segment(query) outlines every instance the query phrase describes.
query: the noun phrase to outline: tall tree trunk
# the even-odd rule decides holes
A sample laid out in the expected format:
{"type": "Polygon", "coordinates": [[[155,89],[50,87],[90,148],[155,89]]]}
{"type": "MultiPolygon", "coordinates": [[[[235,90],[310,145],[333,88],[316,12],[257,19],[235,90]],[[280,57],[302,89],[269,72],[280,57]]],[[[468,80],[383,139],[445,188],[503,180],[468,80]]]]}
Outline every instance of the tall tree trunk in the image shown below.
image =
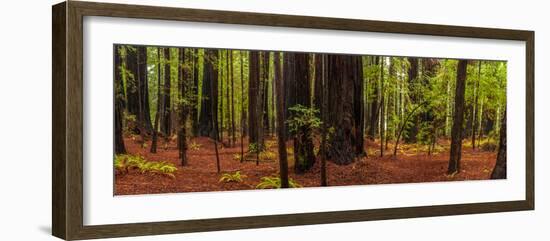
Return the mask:
{"type": "MultiPolygon", "coordinates": [[[[186,125],[188,112],[191,105],[184,103],[188,101],[186,92],[188,91],[188,86],[191,86],[186,82],[191,79],[192,75],[192,70],[185,69],[185,64],[191,61],[192,57],[185,55],[185,48],[179,48],[178,71],[178,76],[179,98],[180,98],[178,112],[178,130],[177,134],[178,144],[178,151],[182,166],[186,166],[188,162],[186,156],[188,147],[187,146],[187,136],[186,125]]],[[[188,55],[192,55],[191,50],[188,50],[188,55]]]]}
{"type": "Polygon", "coordinates": [[[467,60],[459,60],[457,70],[456,88],[455,95],[455,110],[453,120],[453,124],[451,132],[451,146],[449,166],[447,172],[450,176],[460,172],[460,165],[462,142],[462,132],[464,117],[464,104],[465,86],[467,71],[467,60]]]}
{"type": "Polygon", "coordinates": [[[380,95],[380,111],[379,115],[380,119],[380,157],[383,157],[385,148],[384,147],[384,141],[386,128],[385,127],[385,114],[384,116],[385,110],[385,90],[384,69],[384,59],[382,56],[381,60],[380,73],[380,90],[381,88],[380,95]]]}
{"type": "Polygon", "coordinates": [[[472,119],[472,149],[475,150],[476,146],[476,130],[477,116],[478,108],[477,110],[478,104],[479,94],[480,90],[479,87],[481,79],[481,69],[482,61],[479,61],[478,66],[478,76],[474,89],[474,99],[472,119]]]}
{"type": "MultiPolygon", "coordinates": [[[[283,64],[283,75],[285,91],[285,116],[290,116],[291,114],[288,108],[297,104],[295,99],[297,90],[296,91],[295,68],[295,53],[291,52],[286,52],[282,54],[284,59],[283,64]]],[[[290,133],[289,132],[288,124],[285,123],[285,129],[286,133],[290,133]]],[[[291,138],[288,135],[287,138],[291,138]]]]}
{"type": "Polygon", "coordinates": [[[219,103],[218,108],[218,114],[219,112],[218,118],[216,123],[219,133],[218,141],[219,141],[223,144],[224,119],[224,92],[223,85],[225,78],[223,64],[224,63],[223,58],[224,58],[223,51],[219,51],[218,71],[219,77],[219,81],[218,90],[220,93],[219,103]]]}
{"type": "MultiPolygon", "coordinates": [[[[192,71],[193,84],[193,88],[192,90],[194,95],[198,98],[199,94],[199,73],[200,69],[199,62],[199,49],[193,49],[191,53],[192,67],[191,71],[192,71]]],[[[198,105],[195,104],[191,109],[192,127],[192,132],[193,136],[198,136],[199,134],[199,116],[198,105]]]]}
{"type": "Polygon", "coordinates": [[[215,62],[216,64],[218,53],[217,55],[217,50],[213,50],[207,49],[204,54],[203,67],[203,73],[201,107],[199,118],[199,136],[207,136],[213,138],[217,138],[217,133],[215,133],[214,128],[217,122],[217,114],[218,98],[217,94],[218,78],[218,74],[214,67],[215,62]]]}
{"type": "Polygon", "coordinates": [[[115,147],[115,154],[121,154],[126,153],[126,149],[124,144],[123,135],[123,129],[122,110],[124,107],[123,78],[122,69],[123,57],[120,52],[122,47],[116,46],[114,50],[115,52],[115,81],[114,85],[115,91],[115,127],[115,135],[114,139],[115,147]]]}
{"type": "Polygon", "coordinates": [[[279,165],[279,171],[281,183],[281,188],[289,188],[288,166],[286,146],[286,135],[284,125],[285,120],[284,101],[284,82],[281,77],[280,54],[279,52],[275,52],[274,57],[274,69],[275,73],[274,77],[274,81],[276,85],[277,95],[277,133],[278,143],[279,165]]]}
{"type": "MultiPolygon", "coordinates": [[[[125,63],[126,65],[126,69],[130,74],[126,79],[126,95],[127,97],[126,106],[128,113],[139,119],[140,114],[138,90],[139,86],[138,78],[138,56],[137,49],[133,48],[126,48],[126,59],[125,63]]],[[[139,130],[134,130],[134,133],[139,133],[139,130]]]]}
{"type": "Polygon", "coordinates": [[[259,150],[260,141],[261,137],[259,135],[260,123],[258,123],[260,113],[258,113],[259,98],[260,88],[260,60],[258,51],[249,51],[249,73],[248,102],[248,126],[249,144],[256,145],[259,150]]]}
{"type": "Polygon", "coordinates": [[[354,94],[353,98],[354,103],[353,107],[354,117],[356,126],[355,129],[356,133],[355,134],[356,139],[355,142],[355,152],[356,156],[361,157],[366,156],[366,152],[364,146],[364,124],[363,119],[364,115],[363,110],[364,112],[364,89],[363,72],[362,68],[363,64],[362,57],[360,56],[353,56],[353,62],[351,65],[351,71],[352,77],[354,81],[354,94]]]}
{"type": "Polygon", "coordinates": [[[245,126],[246,117],[245,117],[244,98],[244,91],[245,93],[244,86],[244,74],[243,68],[244,68],[243,64],[244,60],[244,51],[240,51],[239,53],[240,65],[240,72],[241,92],[241,133],[240,137],[241,149],[241,154],[240,161],[243,162],[244,160],[244,139],[246,127],[245,126]]]}
{"type": "Polygon", "coordinates": [[[330,140],[328,140],[327,157],[335,163],[339,165],[346,165],[352,163],[355,159],[355,145],[354,140],[356,140],[354,128],[356,128],[355,122],[353,116],[353,97],[354,81],[349,72],[349,67],[353,62],[353,56],[329,54],[327,58],[327,76],[328,100],[330,100],[326,114],[326,118],[322,121],[327,121],[328,126],[327,128],[333,130],[330,140]]]}
{"type": "MultiPolygon", "coordinates": [[[[320,68],[316,68],[316,74],[319,70],[319,77],[315,80],[320,82],[319,88],[321,92],[318,99],[321,102],[320,105],[322,116],[326,116],[328,105],[327,106],[328,99],[327,76],[327,54],[321,54],[317,61],[321,62],[317,66],[320,68]]],[[[326,186],[328,185],[327,181],[326,162],[327,137],[328,133],[327,128],[327,123],[323,120],[321,131],[322,134],[319,153],[320,163],[321,161],[320,179],[321,177],[320,184],[322,186],[326,186]]]]}
{"type": "Polygon", "coordinates": [[[491,179],[505,179],[507,176],[507,153],[506,155],[507,149],[507,133],[506,135],[507,123],[506,125],[507,120],[506,109],[503,114],[501,119],[500,136],[498,152],[497,157],[496,164],[491,175],[491,179]]]}
{"type": "Polygon", "coordinates": [[[266,51],[262,53],[262,78],[263,92],[262,90],[263,98],[263,109],[262,113],[263,119],[263,132],[261,133],[269,134],[270,129],[269,114],[269,90],[269,71],[270,52],[266,51]]]}
{"type": "Polygon", "coordinates": [[[163,113],[161,129],[167,141],[171,133],[171,113],[170,106],[171,102],[170,97],[171,83],[170,56],[170,48],[164,48],[164,78],[163,101],[163,109],[162,107],[163,113]]]}
{"type": "MultiPolygon", "coordinates": [[[[422,100],[420,94],[417,90],[418,83],[419,79],[418,75],[419,69],[419,59],[417,58],[412,57],[408,58],[409,63],[410,63],[408,71],[408,76],[409,96],[412,103],[418,103],[422,100]]],[[[418,115],[414,114],[416,115],[412,117],[414,124],[407,128],[407,135],[403,138],[405,142],[410,143],[416,142],[417,139],[419,119],[418,115]]]]}
{"type": "Polygon", "coordinates": [[[139,105],[140,113],[138,118],[141,128],[140,132],[152,133],[153,129],[151,122],[149,102],[148,76],[147,71],[147,48],[143,46],[138,47],[138,79],[139,87],[138,91],[139,101],[139,105]]]}
{"type": "MultiPolygon", "coordinates": [[[[370,106],[370,119],[369,124],[368,135],[369,139],[374,140],[376,136],[378,115],[379,115],[379,107],[380,105],[378,100],[379,94],[379,90],[378,81],[374,80],[372,84],[373,93],[374,99],[373,97],[370,106]]],[[[377,56],[375,58],[375,63],[380,66],[381,58],[382,57],[377,56]]]]}
{"type": "Polygon", "coordinates": [[[217,112],[218,102],[218,72],[214,68],[218,61],[218,50],[208,49],[205,54],[204,73],[204,82],[209,83],[209,96],[207,97],[212,100],[205,104],[211,104],[204,107],[210,109],[209,113],[210,121],[209,125],[211,129],[210,138],[212,138],[214,142],[215,148],[216,164],[217,172],[220,174],[221,170],[218,147],[218,126],[216,122],[218,116],[217,112]]]}
{"type": "Polygon", "coordinates": [[[230,70],[229,75],[230,73],[231,93],[231,147],[234,147],[236,141],[235,132],[235,114],[234,95],[234,88],[233,63],[233,51],[230,51],[230,70]]]}
{"type": "Polygon", "coordinates": [[[158,134],[160,118],[161,118],[162,106],[162,100],[164,99],[162,94],[161,87],[161,48],[157,48],[158,61],[157,64],[157,110],[155,116],[155,120],[151,147],[150,152],[152,153],[156,153],[157,151],[158,134]]]}
{"type": "MultiPolygon", "coordinates": [[[[315,158],[313,150],[314,148],[312,136],[312,131],[308,126],[303,126],[297,130],[297,131],[294,135],[294,154],[295,164],[294,168],[296,173],[304,173],[312,167],[315,161],[315,158]]],[[[295,75],[296,89],[300,90],[300,94],[296,94],[295,99],[297,105],[301,105],[307,108],[311,107],[311,100],[309,70],[309,54],[305,53],[294,53],[295,63],[295,75]]]]}

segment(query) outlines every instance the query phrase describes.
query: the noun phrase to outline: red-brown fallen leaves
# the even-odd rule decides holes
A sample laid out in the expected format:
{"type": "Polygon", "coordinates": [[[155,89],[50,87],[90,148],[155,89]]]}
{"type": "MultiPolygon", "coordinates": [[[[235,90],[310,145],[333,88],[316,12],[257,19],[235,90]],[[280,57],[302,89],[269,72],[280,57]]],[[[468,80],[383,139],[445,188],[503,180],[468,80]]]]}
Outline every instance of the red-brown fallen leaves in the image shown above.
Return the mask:
{"type": "MultiPolygon", "coordinates": [[[[189,144],[193,142],[201,147],[188,149],[188,166],[181,167],[175,139],[166,144],[161,140],[156,154],[149,153],[149,148],[143,148],[135,141],[129,138],[125,139],[126,148],[129,153],[135,155],[139,154],[152,161],[167,161],[175,164],[179,169],[174,173],[175,178],[152,174],[141,174],[136,171],[131,171],[126,174],[115,175],[115,195],[141,194],[241,190],[255,189],[261,177],[278,175],[278,158],[271,162],[262,162],[257,166],[255,162],[244,162],[234,159],[234,155],[240,156],[240,143],[236,143],[232,148],[219,146],[220,160],[222,173],[233,173],[238,171],[247,176],[241,183],[232,182],[228,183],[219,182],[220,176],[216,171],[216,162],[213,141],[207,138],[194,138],[189,144]]],[[[369,157],[357,160],[348,166],[340,166],[327,161],[327,176],[329,186],[401,183],[407,183],[488,179],[496,161],[496,152],[490,152],[474,151],[470,148],[463,148],[461,163],[461,172],[451,177],[446,175],[449,157],[447,141],[440,141],[440,145],[445,147],[443,151],[430,156],[424,151],[417,151],[414,145],[402,145],[396,159],[392,155],[393,146],[389,145],[384,157],[379,157],[379,146],[377,142],[366,141],[369,157]]],[[[290,177],[300,184],[305,187],[318,187],[320,182],[320,163],[316,162],[313,168],[306,173],[301,175],[293,174],[293,167],[289,168],[290,177]]],[[[245,139],[244,148],[246,153],[248,144],[245,139]]],[[[274,146],[270,148],[275,152],[278,147],[274,146]]],[[[292,164],[292,156],[289,152],[290,163],[292,164]]]]}

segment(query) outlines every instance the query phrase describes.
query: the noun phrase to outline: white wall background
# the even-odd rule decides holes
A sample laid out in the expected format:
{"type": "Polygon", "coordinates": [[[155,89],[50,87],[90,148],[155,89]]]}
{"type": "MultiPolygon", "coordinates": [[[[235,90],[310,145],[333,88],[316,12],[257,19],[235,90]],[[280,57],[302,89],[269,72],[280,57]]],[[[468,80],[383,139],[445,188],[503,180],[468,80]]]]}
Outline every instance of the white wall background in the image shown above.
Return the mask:
{"type": "MultiPolygon", "coordinates": [[[[57,240],[50,236],[51,224],[51,51],[51,5],[58,2],[40,0],[22,1],[6,1],[0,9],[0,166],[0,240],[57,240]]],[[[550,100],[546,92],[549,87],[550,72],[544,66],[550,66],[550,58],[544,54],[550,52],[549,5],[543,1],[528,0],[518,1],[478,1],[464,0],[459,2],[427,0],[409,1],[405,0],[377,1],[373,2],[345,0],[332,1],[310,0],[279,0],[275,1],[257,0],[179,0],[156,0],[156,4],[178,5],[193,8],[202,8],[336,17],[505,28],[536,30],[536,74],[536,150],[542,150],[548,145],[544,135],[550,134],[547,124],[550,116],[544,104],[550,100]]],[[[230,231],[158,236],[154,240],[183,240],[196,241],[237,240],[241,241],[252,240],[406,240],[547,240],[550,236],[546,229],[550,220],[550,176],[545,175],[550,166],[544,151],[539,151],[536,155],[536,211],[397,220],[230,231]]],[[[152,236],[121,239],[122,240],[151,240],[152,236]]],[[[131,3],[154,2],[141,0],[126,0],[131,3]]]]}

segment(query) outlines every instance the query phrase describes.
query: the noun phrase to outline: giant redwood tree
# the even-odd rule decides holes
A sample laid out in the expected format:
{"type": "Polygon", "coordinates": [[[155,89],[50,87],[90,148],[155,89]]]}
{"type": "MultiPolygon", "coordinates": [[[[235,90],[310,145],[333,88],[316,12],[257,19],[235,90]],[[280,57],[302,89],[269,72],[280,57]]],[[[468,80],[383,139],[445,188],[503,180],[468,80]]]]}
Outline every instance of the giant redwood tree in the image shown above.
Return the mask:
{"type": "Polygon", "coordinates": [[[208,136],[212,138],[217,138],[217,134],[214,127],[217,126],[216,120],[218,120],[217,110],[218,102],[217,88],[218,84],[218,72],[215,66],[217,66],[217,62],[218,50],[209,50],[211,49],[205,51],[203,62],[203,74],[202,91],[201,106],[199,118],[199,136],[208,136]]]}
{"type": "Polygon", "coordinates": [[[281,75],[280,53],[275,52],[274,57],[274,80],[276,88],[277,99],[276,103],[277,107],[277,139],[278,143],[279,163],[279,174],[281,182],[281,188],[289,188],[288,165],[286,143],[285,123],[284,98],[285,95],[284,90],[284,82],[281,75]]]}
{"type": "Polygon", "coordinates": [[[150,113],[149,100],[149,95],[147,63],[147,47],[143,46],[139,46],[137,49],[138,53],[137,60],[138,74],[137,72],[138,90],[139,113],[138,120],[140,128],[140,133],[145,134],[144,132],[151,134],[153,130],[150,113]]]}
{"type": "MultiPolygon", "coordinates": [[[[294,144],[294,156],[295,164],[294,168],[296,173],[303,173],[311,168],[315,161],[313,138],[313,131],[310,126],[306,124],[307,125],[297,125],[297,129],[293,130],[294,144]]],[[[293,57],[295,66],[294,71],[294,78],[296,86],[296,90],[301,90],[293,93],[287,93],[290,94],[295,94],[294,99],[297,105],[307,108],[311,108],[311,88],[309,74],[309,54],[305,53],[295,53],[293,57]]],[[[296,111],[291,113],[291,115],[297,115],[304,114],[296,111]]],[[[291,116],[290,118],[296,118],[295,116],[291,116]]],[[[306,118],[304,116],[297,118],[306,118]]]]}
{"type": "Polygon", "coordinates": [[[167,139],[171,134],[171,105],[170,91],[171,87],[171,76],[170,63],[171,59],[170,54],[170,48],[164,48],[164,73],[163,71],[164,77],[164,84],[162,92],[163,103],[162,104],[162,118],[161,131],[167,139]]]}
{"type": "Polygon", "coordinates": [[[328,141],[327,156],[333,162],[340,165],[346,165],[354,162],[356,155],[356,146],[355,142],[358,138],[355,129],[357,126],[355,122],[354,113],[354,76],[351,65],[357,64],[353,56],[343,55],[329,54],[327,58],[327,78],[328,97],[330,101],[327,107],[327,113],[323,120],[329,123],[330,137],[328,141]]]}
{"type": "Polygon", "coordinates": [[[250,51],[249,55],[249,74],[248,101],[248,126],[249,144],[255,145],[258,151],[263,147],[263,134],[262,136],[263,128],[263,103],[262,93],[263,91],[261,71],[261,56],[260,52],[256,51],[250,51]]]}
{"type": "Polygon", "coordinates": [[[121,53],[122,47],[116,45],[115,50],[115,82],[114,86],[115,90],[115,114],[114,112],[115,120],[115,131],[114,135],[115,151],[116,154],[121,154],[126,153],[126,149],[124,144],[123,135],[122,113],[124,106],[124,99],[123,76],[123,71],[122,58],[123,58],[121,53]]]}
{"type": "Polygon", "coordinates": [[[460,165],[462,145],[462,137],[464,116],[465,96],[465,88],[468,60],[459,60],[458,62],[456,78],[456,83],[454,111],[453,122],[451,133],[451,144],[450,157],[449,164],[447,172],[450,176],[460,172],[460,165]]]}

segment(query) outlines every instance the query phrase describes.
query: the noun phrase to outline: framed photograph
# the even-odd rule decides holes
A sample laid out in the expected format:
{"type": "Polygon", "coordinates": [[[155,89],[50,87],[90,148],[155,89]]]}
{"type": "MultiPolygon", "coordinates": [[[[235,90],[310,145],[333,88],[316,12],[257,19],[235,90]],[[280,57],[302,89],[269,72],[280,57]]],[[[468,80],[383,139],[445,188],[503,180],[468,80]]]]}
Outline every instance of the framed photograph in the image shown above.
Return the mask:
{"type": "Polygon", "coordinates": [[[53,77],[53,133],[52,228],[54,236],[68,240],[316,224],[528,210],[534,210],[534,35],[532,31],[314,17],[71,1],[53,5],[53,77]]]}

